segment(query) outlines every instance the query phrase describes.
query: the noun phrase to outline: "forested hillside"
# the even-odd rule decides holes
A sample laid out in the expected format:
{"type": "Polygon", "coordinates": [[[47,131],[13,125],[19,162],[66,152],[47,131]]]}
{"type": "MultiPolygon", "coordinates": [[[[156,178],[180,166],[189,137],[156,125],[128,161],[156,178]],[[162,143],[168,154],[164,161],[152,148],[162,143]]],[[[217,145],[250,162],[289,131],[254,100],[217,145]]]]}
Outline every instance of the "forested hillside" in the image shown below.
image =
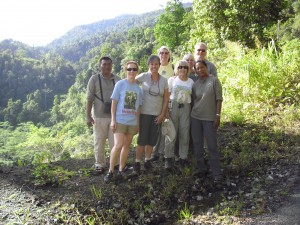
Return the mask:
{"type": "Polygon", "coordinates": [[[59,39],[55,40],[45,47],[53,49],[58,53],[64,57],[64,58],[73,62],[78,62],[80,58],[86,55],[87,51],[93,48],[98,47],[104,44],[111,35],[122,34],[126,34],[130,29],[142,27],[143,28],[149,28],[154,27],[159,15],[164,11],[160,10],[140,15],[125,15],[119,16],[113,19],[105,20],[91,24],[78,26],[72,29],[59,39]]]}
{"type": "MultiPolygon", "coordinates": [[[[33,48],[17,41],[11,40],[5,40],[0,43],[1,57],[0,55],[1,64],[0,71],[1,79],[0,83],[1,91],[0,110],[1,120],[9,121],[11,125],[16,125],[21,122],[30,121],[37,123],[43,121],[44,124],[49,124],[50,113],[55,95],[59,99],[68,92],[68,89],[74,84],[76,76],[82,72],[87,70],[90,63],[96,55],[100,54],[101,46],[110,43],[114,45],[119,44],[126,41],[128,31],[132,29],[149,29],[153,28],[158,17],[162,12],[162,10],[139,15],[123,15],[110,20],[106,20],[91,24],[76,27],[68,32],[63,36],[44,47],[33,48]]],[[[116,74],[120,72],[121,65],[117,64],[115,68],[116,74]]],[[[115,57],[116,61],[121,61],[121,53],[119,58],[115,57]]]]}
{"type": "MultiPolygon", "coordinates": [[[[101,56],[108,55],[114,60],[113,73],[124,76],[122,67],[127,60],[136,60],[140,66],[140,73],[148,70],[147,59],[151,54],[157,54],[157,49],[163,45],[169,46],[172,51],[172,60],[174,64],[187,53],[193,53],[195,43],[203,41],[208,44],[208,59],[217,65],[219,79],[222,84],[224,98],[222,110],[221,127],[224,139],[219,140],[223,164],[228,176],[229,183],[241,174],[247,180],[248,176],[254,179],[255,175],[267,173],[272,165],[280,166],[276,163],[282,161],[295,163],[299,156],[295,150],[299,146],[300,102],[300,0],[269,0],[263,1],[241,0],[194,0],[192,4],[183,5],[179,0],[170,0],[165,9],[140,15],[124,15],[113,19],[76,27],[47,46],[35,48],[13,40],[5,40],[0,43],[0,166],[30,166],[31,184],[37,187],[54,184],[59,185],[75,176],[62,168],[52,167],[50,163],[62,160],[80,160],[93,158],[92,135],[85,122],[86,86],[91,75],[97,71],[98,61],[101,56]]],[[[211,204],[218,204],[219,214],[231,216],[250,212],[257,213],[263,210],[260,205],[268,201],[263,197],[253,200],[252,206],[243,207],[240,203],[243,194],[237,193],[231,200],[221,205],[218,198],[211,204]],[[232,207],[236,206],[233,211],[225,207],[227,203],[232,207]]],[[[75,217],[84,224],[94,224],[87,222],[91,216],[98,222],[114,224],[117,212],[109,210],[113,203],[109,201],[102,212],[106,217],[97,217],[83,206],[77,209],[88,217],[75,217]]],[[[152,224],[138,213],[129,220],[140,224],[152,224]]],[[[178,219],[175,208],[170,220],[174,222],[178,219]]],[[[136,196],[137,205],[152,203],[144,202],[136,196]]],[[[186,173],[187,183],[192,182],[191,173],[186,173]]],[[[140,188],[149,191],[149,195],[155,191],[148,186],[140,188]]],[[[87,169],[82,169],[79,176],[88,175],[87,169]]],[[[174,181],[170,181],[168,196],[172,191],[174,181]]],[[[255,189],[248,180],[248,191],[255,189]]],[[[129,213],[119,216],[128,220],[129,213]]],[[[181,190],[185,190],[184,184],[180,184],[181,190]]]]}

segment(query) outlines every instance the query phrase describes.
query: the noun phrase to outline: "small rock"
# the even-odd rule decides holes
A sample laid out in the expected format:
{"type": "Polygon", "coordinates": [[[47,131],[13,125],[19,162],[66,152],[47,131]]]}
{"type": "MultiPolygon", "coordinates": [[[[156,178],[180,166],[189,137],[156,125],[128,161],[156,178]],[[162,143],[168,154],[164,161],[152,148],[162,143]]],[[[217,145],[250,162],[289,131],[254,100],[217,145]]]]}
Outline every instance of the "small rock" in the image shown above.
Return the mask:
{"type": "Polygon", "coordinates": [[[266,191],[262,190],[260,192],[259,190],[259,195],[263,196],[266,195],[266,191]]]}
{"type": "Polygon", "coordinates": [[[254,193],[246,193],[248,194],[244,195],[250,199],[253,199],[254,195],[254,193]]]}
{"type": "Polygon", "coordinates": [[[118,209],[122,206],[121,205],[120,203],[116,203],[112,205],[117,209],[118,209]]]}
{"type": "Polygon", "coordinates": [[[199,201],[203,200],[203,196],[199,196],[201,195],[197,196],[196,200],[197,198],[197,201],[199,201]]]}

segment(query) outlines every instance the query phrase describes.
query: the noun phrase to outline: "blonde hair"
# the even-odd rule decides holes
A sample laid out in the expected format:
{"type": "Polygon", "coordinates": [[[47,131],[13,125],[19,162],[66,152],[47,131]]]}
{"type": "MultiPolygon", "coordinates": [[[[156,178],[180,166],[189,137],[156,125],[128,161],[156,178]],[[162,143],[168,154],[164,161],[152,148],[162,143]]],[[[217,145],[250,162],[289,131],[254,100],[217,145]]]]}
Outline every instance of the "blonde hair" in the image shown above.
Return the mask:
{"type": "Polygon", "coordinates": [[[182,59],[182,60],[186,60],[186,61],[191,58],[194,60],[195,60],[195,58],[193,54],[189,53],[187,54],[185,54],[182,59]]]}
{"type": "Polygon", "coordinates": [[[169,57],[168,62],[170,62],[171,58],[171,54],[172,54],[170,50],[167,46],[162,46],[158,49],[157,53],[158,51],[158,56],[162,50],[167,50],[169,53],[169,57]]]}
{"type": "Polygon", "coordinates": [[[176,64],[174,70],[174,72],[177,77],[178,73],[178,67],[181,66],[187,66],[188,67],[187,74],[188,75],[190,71],[189,70],[189,66],[187,61],[185,60],[179,60],[176,64]]]}
{"type": "Polygon", "coordinates": [[[129,61],[125,63],[124,67],[124,71],[126,71],[127,67],[129,64],[133,64],[136,65],[136,66],[139,71],[139,66],[137,62],[135,61],[129,61]]]}

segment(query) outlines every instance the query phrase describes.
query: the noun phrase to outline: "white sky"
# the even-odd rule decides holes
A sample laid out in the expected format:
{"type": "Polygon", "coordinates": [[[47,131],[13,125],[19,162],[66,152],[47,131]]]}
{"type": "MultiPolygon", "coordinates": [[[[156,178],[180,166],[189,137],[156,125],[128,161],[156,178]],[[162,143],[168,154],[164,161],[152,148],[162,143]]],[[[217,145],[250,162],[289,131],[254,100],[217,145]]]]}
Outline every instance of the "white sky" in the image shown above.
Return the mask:
{"type": "MultiPolygon", "coordinates": [[[[140,14],[151,11],[164,8],[169,0],[1,0],[0,7],[0,41],[11,38],[15,40],[20,41],[27,44],[36,46],[45,45],[49,43],[55,39],[60,37],[76,26],[81,25],[88,24],[106,19],[110,19],[123,14],[140,14]]],[[[183,0],[180,2],[192,2],[192,0],[183,0]]]]}

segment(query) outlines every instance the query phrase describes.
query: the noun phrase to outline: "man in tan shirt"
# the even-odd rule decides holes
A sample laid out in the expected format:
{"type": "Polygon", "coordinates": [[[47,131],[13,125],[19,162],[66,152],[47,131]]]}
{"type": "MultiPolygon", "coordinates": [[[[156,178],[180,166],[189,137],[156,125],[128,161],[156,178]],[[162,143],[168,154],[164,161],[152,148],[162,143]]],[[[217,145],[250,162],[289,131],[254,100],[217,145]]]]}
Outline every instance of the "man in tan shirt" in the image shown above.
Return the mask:
{"type": "Polygon", "coordinates": [[[120,80],[120,77],[112,74],[112,59],[106,56],[99,59],[99,68],[100,72],[92,76],[89,81],[87,87],[86,119],[88,126],[93,126],[94,144],[95,168],[96,173],[103,173],[106,167],[105,146],[106,139],[108,139],[110,150],[114,145],[114,137],[112,132],[110,128],[111,117],[110,110],[111,95],[113,91],[115,83],[120,80]],[[93,107],[93,113],[91,112],[93,107]]]}

